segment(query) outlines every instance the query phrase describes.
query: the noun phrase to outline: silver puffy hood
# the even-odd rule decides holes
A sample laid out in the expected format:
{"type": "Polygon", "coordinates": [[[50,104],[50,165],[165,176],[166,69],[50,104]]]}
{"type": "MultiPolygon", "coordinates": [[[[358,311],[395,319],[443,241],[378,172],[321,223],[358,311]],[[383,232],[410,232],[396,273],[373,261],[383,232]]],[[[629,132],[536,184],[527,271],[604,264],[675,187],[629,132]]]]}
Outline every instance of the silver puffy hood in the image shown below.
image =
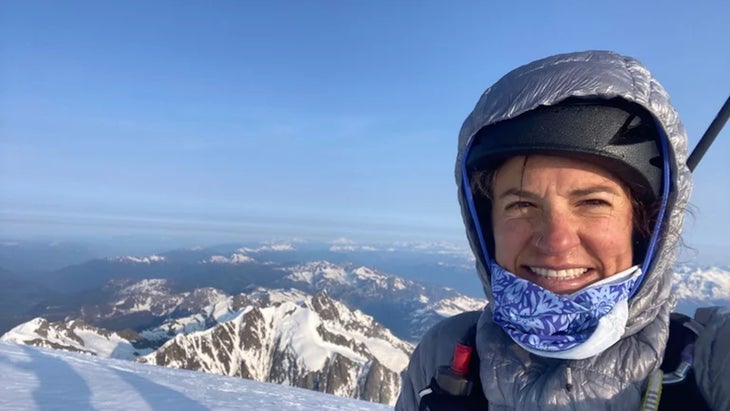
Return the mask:
{"type": "Polygon", "coordinates": [[[660,133],[665,140],[665,160],[669,175],[668,192],[664,200],[665,208],[661,229],[657,233],[652,255],[644,263],[645,275],[640,287],[629,303],[629,320],[624,335],[632,335],[644,327],[656,317],[660,311],[669,312],[675,302],[671,295],[672,267],[676,257],[677,246],[683,223],[683,219],[692,184],[690,171],[685,165],[687,154],[687,139],[685,130],[663,87],[654,79],[648,69],[635,59],[604,51],[586,51],[552,56],[515,69],[485,91],[473,110],[464,122],[460,130],[455,173],[462,215],[471,247],[477,259],[477,268],[487,299],[492,297],[489,276],[481,245],[468,205],[463,162],[475,134],[484,127],[500,121],[510,119],[541,106],[554,105],[570,97],[590,97],[606,99],[620,98],[640,105],[653,115],[660,133]]]}

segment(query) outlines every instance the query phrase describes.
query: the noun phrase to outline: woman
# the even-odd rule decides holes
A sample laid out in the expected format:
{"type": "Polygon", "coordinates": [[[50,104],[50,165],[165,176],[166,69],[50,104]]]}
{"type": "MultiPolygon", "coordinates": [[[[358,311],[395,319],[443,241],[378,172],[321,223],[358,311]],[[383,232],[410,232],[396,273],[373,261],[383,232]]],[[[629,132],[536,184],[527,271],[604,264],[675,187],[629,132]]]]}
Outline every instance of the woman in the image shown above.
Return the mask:
{"type": "MultiPolygon", "coordinates": [[[[511,71],[485,92],[461,128],[456,166],[456,177],[462,216],[489,304],[483,312],[463,314],[443,321],[425,335],[412,356],[396,410],[428,409],[427,397],[441,392],[438,402],[445,409],[487,408],[491,410],[634,410],[657,399],[662,381],[660,369],[667,346],[670,314],[676,302],[671,293],[672,268],[691,186],[691,174],[686,166],[687,142],[685,131],[663,88],[638,61],[614,53],[589,51],[549,57],[511,71]],[[469,364],[454,346],[470,339],[477,362],[472,361],[475,388],[465,382],[469,364]]],[[[688,355],[694,354],[693,391],[710,409],[730,410],[730,310],[718,309],[703,312],[703,328],[688,355]]],[[[662,408],[674,405],[665,398],[662,408]]]]}

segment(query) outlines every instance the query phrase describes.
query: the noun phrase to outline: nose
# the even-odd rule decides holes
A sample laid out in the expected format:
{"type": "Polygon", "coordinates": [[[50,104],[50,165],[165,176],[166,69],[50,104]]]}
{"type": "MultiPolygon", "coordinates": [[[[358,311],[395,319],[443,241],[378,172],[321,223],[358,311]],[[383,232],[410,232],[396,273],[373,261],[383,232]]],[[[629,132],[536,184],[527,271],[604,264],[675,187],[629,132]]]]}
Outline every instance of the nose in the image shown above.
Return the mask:
{"type": "Polygon", "coordinates": [[[536,226],[533,242],[536,247],[543,253],[550,255],[558,255],[569,251],[580,244],[580,238],[578,234],[578,227],[576,221],[570,217],[569,213],[556,210],[544,211],[542,217],[536,226]]]}

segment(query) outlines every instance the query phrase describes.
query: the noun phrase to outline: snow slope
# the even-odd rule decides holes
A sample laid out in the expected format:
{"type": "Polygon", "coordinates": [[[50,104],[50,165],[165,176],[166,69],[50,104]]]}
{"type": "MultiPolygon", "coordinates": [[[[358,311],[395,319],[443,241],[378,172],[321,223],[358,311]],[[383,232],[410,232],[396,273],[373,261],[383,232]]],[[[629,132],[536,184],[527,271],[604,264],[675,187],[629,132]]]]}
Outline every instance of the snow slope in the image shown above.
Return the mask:
{"type": "Polygon", "coordinates": [[[195,411],[210,410],[249,410],[272,411],[295,410],[351,410],[366,411],[391,409],[385,405],[343,398],[308,390],[242,379],[148,365],[119,360],[103,359],[89,355],[52,350],[0,342],[0,410],[8,411],[23,410],[163,410],[195,411]]]}
{"type": "Polygon", "coordinates": [[[112,358],[128,360],[134,360],[137,356],[149,354],[152,349],[136,349],[128,339],[117,333],[90,326],[79,320],[75,320],[68,322],[49,322],[42,318],[36,318],[12,329],[2,336],[0,340],[14,343],[45,347],[100,356],[106,358],[112,358]]]}

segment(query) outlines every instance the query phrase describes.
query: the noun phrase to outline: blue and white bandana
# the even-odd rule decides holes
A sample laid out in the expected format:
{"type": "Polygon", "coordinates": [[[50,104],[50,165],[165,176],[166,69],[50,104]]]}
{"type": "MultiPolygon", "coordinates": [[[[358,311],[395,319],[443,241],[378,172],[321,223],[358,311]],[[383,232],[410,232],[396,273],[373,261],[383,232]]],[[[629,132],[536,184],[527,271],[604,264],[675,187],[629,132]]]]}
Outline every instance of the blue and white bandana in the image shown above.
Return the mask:
{"type": "Polygon", "coordinates": [[[566,359],[584,359],[598,354],[618,341],[623,334],[628,317],[628,299],[630,291],[641,274],[641,268],[635,266],[586,287],[569,295],[556,294],[527,280],[520,278],[492,261],[490,265],[491,275],[493,321],[501,327],[516,343],[529,352],[546,357],[566,359]]]}

